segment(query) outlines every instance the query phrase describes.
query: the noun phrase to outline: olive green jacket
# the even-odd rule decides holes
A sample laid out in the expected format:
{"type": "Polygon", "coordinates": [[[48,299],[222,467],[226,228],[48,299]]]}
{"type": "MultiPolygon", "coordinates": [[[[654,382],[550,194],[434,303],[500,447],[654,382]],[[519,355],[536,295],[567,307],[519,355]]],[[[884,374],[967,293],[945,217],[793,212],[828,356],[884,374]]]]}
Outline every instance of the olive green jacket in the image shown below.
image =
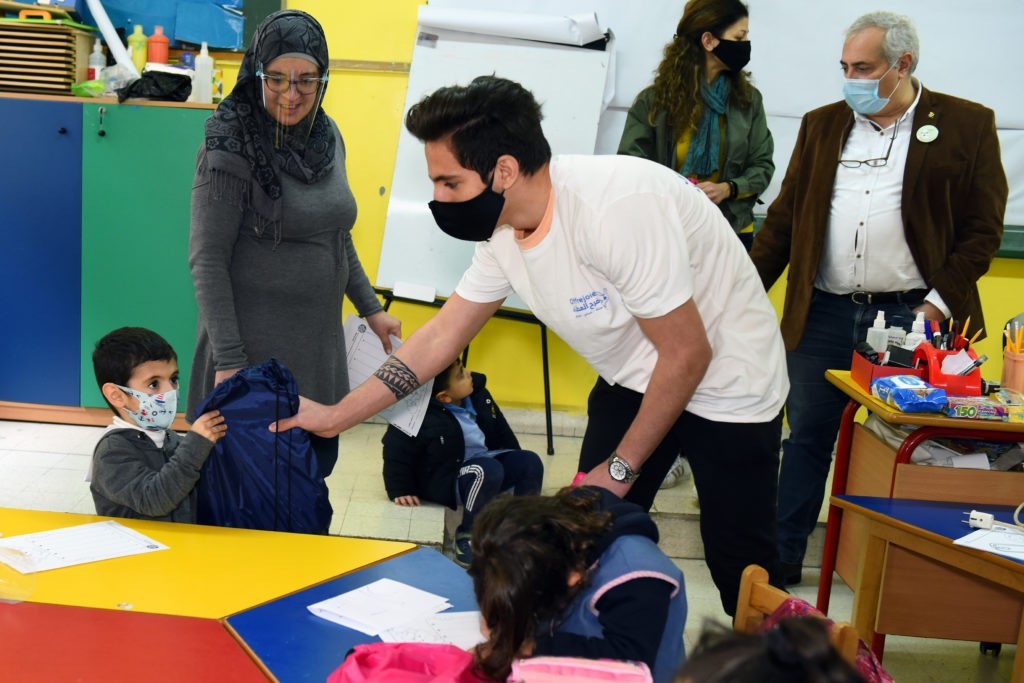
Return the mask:
{"type": "MultiPolygon", "coordinates": [[[[752,102],[748,108],[741,108],[728,101],[725,113],[725,139],[726,143],[724,167],[719,169],[720,181],[736,182],[737,196],[722,202],[719,207],[737,232],[753,223],[753,210],[758,197],[768,186],[775,168],[773,160],[774,143],[768,128],[761,93],[752,87],[752,102]]],[[[617,153],[646,158],[679,171],[681,164],[676,158],[677,134],[670,128],[665,111],[658,112],[651,126],[649,117],[653,96],[653,87],[648,87],[639,94],[629,111],[617,153]]]]}

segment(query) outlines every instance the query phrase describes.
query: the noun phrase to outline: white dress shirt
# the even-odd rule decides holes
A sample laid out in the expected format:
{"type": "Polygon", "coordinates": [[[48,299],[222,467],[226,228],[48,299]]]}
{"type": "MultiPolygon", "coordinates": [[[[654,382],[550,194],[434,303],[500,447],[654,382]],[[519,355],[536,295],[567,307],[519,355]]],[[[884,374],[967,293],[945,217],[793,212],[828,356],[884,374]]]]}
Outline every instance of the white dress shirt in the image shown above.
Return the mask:
{"type": "MultiPolygon", "coordinates": [[[[901,212],[904,171],[913,130],[913,117],[921,95],[920,84],[915,81],[916,97],[906,112],[893,124],[883,130],[864,115],[853,113],[854,123],[841,154],[843,160],[865,160],[885,157],[888,149],[887,162],[881,166],[860,165],[854,168],[838,163],[831,203],[829,220],[815,287],[837,295],[859,291],[888,292],[927,288],[906,242],[901,212]]],[[[933,288],[925,298],[948,316],[950,311],[933,288]]]]}

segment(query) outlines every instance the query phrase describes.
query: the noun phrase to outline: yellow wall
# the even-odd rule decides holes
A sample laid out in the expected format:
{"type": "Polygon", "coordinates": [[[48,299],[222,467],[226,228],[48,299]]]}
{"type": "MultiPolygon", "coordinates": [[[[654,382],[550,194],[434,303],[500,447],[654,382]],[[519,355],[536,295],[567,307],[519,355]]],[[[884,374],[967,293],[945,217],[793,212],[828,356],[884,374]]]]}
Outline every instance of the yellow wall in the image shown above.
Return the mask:
{"type": "MultiPolygon", "coordinates": [[[[332,72],[324,109],[336,120],[346,140],[348,175],[359,206],[359,216],[353,236],[363,264],[372,282],[376,276],[408,77],[400,73],[337,70],[332,72]]],[[[328,37],[331,59],[408,63],[411,59],[418,7],[424,0],[390,0],[376,4],[331,0],[292,0],[286,6],[309,12],[321,22],[328,37]]],[[[496,319],[490,321],[471,347],[469,366],[489,376],[489,386],[503,405],[538,408],[543,404],[539,333],[536,326],[496,319]]],[[[997,259],[980,285],[991,336],[976,346],[991,359],[983,368],[986,378],[998,380],[1002,362],[997,328],[1024,309],[1021,284],[1024,279],[1024,260],[997,259]]],[[[549,335],[553,402],[556,409],[584,413],[587,396],[596,374],[553,333],[549,335]]],[[[434,308],[396,303],[391,311],[403,321],[403,336],[408,336],[433,314],[434,308]]],[[[769,293],[777,310],[781,311],[785,278],[769,293]]],[[[238,67],[217,62],[224,71],[225,87],[234,82],[238,67]]]]}

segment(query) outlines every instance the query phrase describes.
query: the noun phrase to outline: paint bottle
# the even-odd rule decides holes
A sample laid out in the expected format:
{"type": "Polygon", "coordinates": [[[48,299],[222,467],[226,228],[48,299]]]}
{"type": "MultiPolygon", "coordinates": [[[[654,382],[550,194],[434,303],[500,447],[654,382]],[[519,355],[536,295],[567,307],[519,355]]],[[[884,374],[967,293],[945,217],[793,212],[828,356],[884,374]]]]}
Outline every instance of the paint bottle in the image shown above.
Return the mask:
{"type": "Polygon", "coordinates": [[[160,63],[164,64],[168,63],[169,49],[169,38],[163,34],[163,26],[157,25],[154,28],[154,34],[149,37],[147,45],[148,46],[147,59],[148,62],[160,63]]]}
{"type": "Polygon", "coordinates": [[[207,43],[202,41],[200,53],[195,58],[195,68],[192,87],[194,95],[194,102],[207,104],[212,102],[213,62],[213,58],[209,55],[207,43]]]}
{"type": "Polygon", "coordinates": [[[131,51],[131,58],[133,63],[140,76],[147,60],[147,38],[143,32],[143,28],[141,24],[134,24],[133,33],[128,36],[127,41],[129,47],[131,51]]]}

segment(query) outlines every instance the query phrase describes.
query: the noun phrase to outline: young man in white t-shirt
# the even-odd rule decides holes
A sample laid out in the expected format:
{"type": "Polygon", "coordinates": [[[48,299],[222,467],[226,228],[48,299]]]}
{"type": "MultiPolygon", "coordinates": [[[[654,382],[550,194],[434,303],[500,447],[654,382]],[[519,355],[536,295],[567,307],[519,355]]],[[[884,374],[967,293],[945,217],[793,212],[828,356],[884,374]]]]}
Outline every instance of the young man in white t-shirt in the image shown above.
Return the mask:
{"type": "Polygon", "coordinates": [[[297,417],[280,422],[281,429],[299,426],[325,435],[348,429],[432,378],[468,343],[509,294],[516,293],[541,320],[587,360],[600,375],[588,402],[589,421],[579,460],[584,484],[597,485],[649,508],[662,480],[679,452],[689,458],[701,503],[701,525],[707,561],[727,612],[734,612],[741,572],[748,563],[762,564],[779,580],[775,533],[776,484],[782,408],[788,389],[783,348],[776,317],[745,250],[722,215],[701,191],[670,169],[633,157],[552,156],[540,125],[540,107],[530,92],[510,80],[484,75],[468,85],[442,88],[410,109],[405,126],[424,143],[428,172],[435,189],[430,208],[439,227],[450,236],[479,242],[473,260],[454,293],[434,318],[408,339],[370,379],[333,407],[304,401],[297,417]]]}

